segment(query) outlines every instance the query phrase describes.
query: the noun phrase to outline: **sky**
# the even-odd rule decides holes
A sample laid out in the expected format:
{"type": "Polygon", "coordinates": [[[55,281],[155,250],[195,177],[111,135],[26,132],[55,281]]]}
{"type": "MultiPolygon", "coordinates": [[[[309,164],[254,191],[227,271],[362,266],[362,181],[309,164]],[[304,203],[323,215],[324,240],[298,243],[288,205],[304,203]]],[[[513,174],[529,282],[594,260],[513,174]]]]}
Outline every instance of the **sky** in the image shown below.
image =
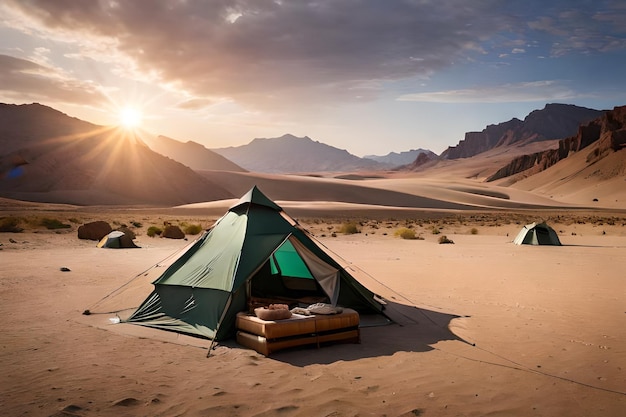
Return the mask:
{"type": "Polygon", "coordinates": [[[482,131],[486,126],[524,117],[549,103],[567,103],[597,109],[626,105],[626,3],[622,0],[474,0],[212,0],[3,0],[0,4],[0,102],[14,104],[41,103],[78,118],[101,125],[119,125],[123,113],[136,120],[142,130],[184,141],[192,140],[211,148],[245,145],[255,138],[275,138],[287,133],[325,143],[362,157],[423,148],[439,153],[463,139],[466,131],[482,131]]]}

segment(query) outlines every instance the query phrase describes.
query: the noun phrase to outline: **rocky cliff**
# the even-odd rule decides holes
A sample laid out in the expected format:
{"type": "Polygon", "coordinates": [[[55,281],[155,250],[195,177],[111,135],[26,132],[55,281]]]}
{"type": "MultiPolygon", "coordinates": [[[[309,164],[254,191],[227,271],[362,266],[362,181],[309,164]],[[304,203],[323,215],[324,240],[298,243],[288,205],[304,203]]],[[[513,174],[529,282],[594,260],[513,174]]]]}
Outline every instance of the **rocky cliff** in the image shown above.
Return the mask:
{"type": "Polygon", "coordinates": [[[546,169],[572,154],[583,150],[594,144],[593,149],[586,158],[587,164],[591,164],[603,158],[610,153],[622,150],[626,147],[626,106],[617,107],[595,120],[578,128],[578,134],[559,141],[559,148],[517,157],[486,180],[493,181],[524,172],[525,177],[538,173],[546,169]]]}
{"type": "Polygon", "coordinates": [[[454,159],[470,157],[499,146],[504,146],[517,143],[527,143],[546,140],[560,139],[574,135],[580,125],[585,124],[602,115],[602,111],[572,105],[558,104],[547,104],[543,109],[533,111],[522,121],[516,118],[496,125],[490,125],[480,132],[466,132],[464,140],[460,141],[458,145],[447,149],[441,154],[441,159],[454,159]]]}

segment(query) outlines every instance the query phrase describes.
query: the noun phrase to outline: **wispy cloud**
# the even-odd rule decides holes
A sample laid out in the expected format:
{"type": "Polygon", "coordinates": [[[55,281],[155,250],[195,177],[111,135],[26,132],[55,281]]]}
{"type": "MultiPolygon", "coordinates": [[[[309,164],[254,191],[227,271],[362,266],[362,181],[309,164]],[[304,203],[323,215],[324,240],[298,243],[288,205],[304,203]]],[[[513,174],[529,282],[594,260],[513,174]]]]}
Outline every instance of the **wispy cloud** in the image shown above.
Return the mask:
{"type": "MultiPolygon", "coordinates": [[[[175,86],[200,99],[231,99],[258,106],[278,106],[286,100],[300,99],[303,104],[325,100],[361,100],[364,94],[355,93],[355,85],[364,85],[373,80],[395,80],[430,74],[468,56],[484,53],[481,41],[506,26],[506,20],[495,14],[489,5],[478,3],[469,5],[463,0],[413,1],[384,1],[362,0],[299,2],[293,1],[283,2],[250,0],[174,2],[164,0],[72,3],[49,1],[26,3],[15,0],[5,0],[4,13],[12,17],[12,27],[60,42],[76,51],[64,56],[74,59],[91,59],[97,62],[117,63],[117,74],[140,79],[151,79],[164,85],[175,86]]],[[[373,90],[365,89],[365,96],[371,97],[373,90]]]]}
{"type": "Polygon", "coordinates": [[[555,100],[567,100],[575,98],[578,94],[556,81],[540,81],[511,84],[506,84],[495,86],[489,86],[477,88],[427,92],[403,95],[396,99],[400,101],[406,101],[440,103],[496,103],[519,102],[547,102],[555,100]]]}
{"type": "MultiPolygon", "coordinates": [[[[295,101],[302,107],[312,103],[373,100],[384,90],[368,88],[370,84],[428,76],[459,63],[480,60],[491,53],[507,58],[529,55],[528,44],[542,54],[558,57],[569,53],[626,49],[626,11],[618,0],[597,2],[554,0],[543,7],[512,2],[468,2],[464,0],[366,0],[272,1],[244,0],[202,1],[136,0],[73,2],[4,0],[0,8],[0,24],[62,46],[65,60],[80,60],[81,65],[104,64],[117,77],[148,82],[171,91],[180,90],[180,100],[192,100],[182,106],[198,107],[203,103],[229,100],[263,109],[292,107],[295,101]]],[[[554,84],[545,91],[527,86],[493,89],[490,97],[539,97],[567,98],[570,91],[554,84]]],[[[431,93],[429,100],[445,100],[446,96],[475,101],[480,92],[470,89],[451,92],[431,93]]],[[[39,82],[48,80],[57,88],[61,87],[58,80],[40,74],[39,82]]],[[[45,53],[45,67],[56,66],[52,54],[45,53]]],[[[405,97],[427,97],[420,94],[405,97]]]]}
{"type": "Polygon", "coordinates": [[[6,96],[22,101],[34,100],[32,101],[47,100],[56,102],[85,105],[100,105],[105,102],[104,96],[96,85],[90,82],[76,79],[57,69],[26,60],[0,54],[0,91],[6,96]]]}

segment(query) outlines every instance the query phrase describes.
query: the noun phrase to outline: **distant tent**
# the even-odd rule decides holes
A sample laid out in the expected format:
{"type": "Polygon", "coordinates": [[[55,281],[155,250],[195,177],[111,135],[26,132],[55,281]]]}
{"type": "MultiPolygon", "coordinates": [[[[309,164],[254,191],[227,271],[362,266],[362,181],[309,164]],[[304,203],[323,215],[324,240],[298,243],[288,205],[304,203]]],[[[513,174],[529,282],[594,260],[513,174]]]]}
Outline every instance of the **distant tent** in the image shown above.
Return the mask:
{"type": "Polygon", "coordinates": [[[287,304],[323,302],[351,308],[361,313],[382,313],[383,306],[371,291],[362,285],[311,239],[303,228],[257,188],[253,187],[209,230],[200,237],[153,282],[154,290],[126,322],[204,337],[218,341],[234,336],[236,313],[248,310],[256,300],[277,300],[287,304]]]}
{"type": "Polygon", "coordinates": [[[533,245],[561,245],[560,241],[556,232],[544,222],[538,224],[536,223],[525,225],[514,240],[513,242],[518,245],[526,244],[533,245]]]}
{"type": "Polygon", "coordinates": [[[102,248],[136,248],[138,247],[133,241],[131,237],[120,231],[112,231],[101,239],[97,245],[97,247],[102,248]]]}

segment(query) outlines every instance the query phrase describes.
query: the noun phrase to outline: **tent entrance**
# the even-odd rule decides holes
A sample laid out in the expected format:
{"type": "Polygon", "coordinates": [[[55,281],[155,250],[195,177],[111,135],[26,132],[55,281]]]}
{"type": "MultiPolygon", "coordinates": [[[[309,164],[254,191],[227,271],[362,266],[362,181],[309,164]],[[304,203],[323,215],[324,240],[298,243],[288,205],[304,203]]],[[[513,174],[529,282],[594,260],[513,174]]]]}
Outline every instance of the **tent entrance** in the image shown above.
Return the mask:
{"type": "Polygon", "coordinates": [[[339,271],[335,268],[323,261],[309,250],[292,235],[281,244],[271,255],[262,267],[250,280],[250,297],[255,298],[283,300],[287,302],[298,303],[305,303],[322,302],[336,304],[339,287],[339,271]]]}

